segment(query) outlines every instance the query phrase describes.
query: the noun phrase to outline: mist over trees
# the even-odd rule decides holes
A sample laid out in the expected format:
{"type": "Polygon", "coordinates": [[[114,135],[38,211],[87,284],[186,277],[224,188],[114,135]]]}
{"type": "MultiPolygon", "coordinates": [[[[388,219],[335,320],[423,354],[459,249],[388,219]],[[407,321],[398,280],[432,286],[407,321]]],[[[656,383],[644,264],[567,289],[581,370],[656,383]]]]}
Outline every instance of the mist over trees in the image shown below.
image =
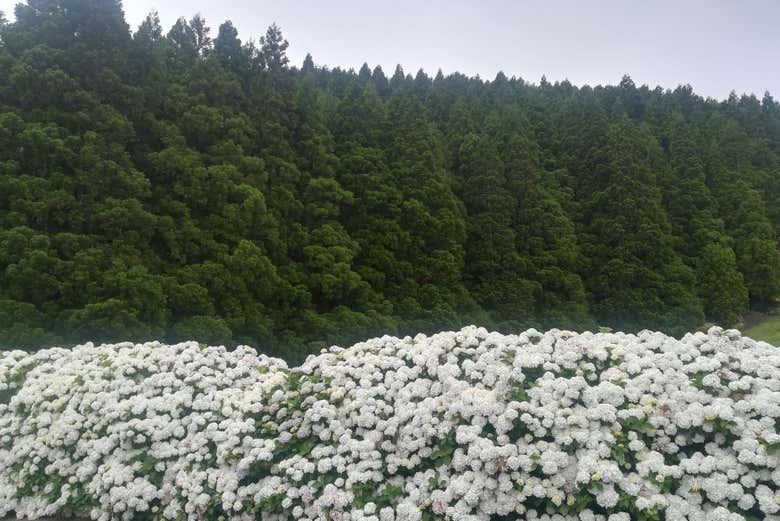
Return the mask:
{"type": "Polygon", "coordinates": [[[407,74],[400,66],[388,77],[380,67],[348,70],[318,66],[310,54],[299,67],[286,57],[287,42],[276,24],[263,35],[240,35],[229,20],[214,29],[199,14],[165,29],[154,12],[132,32],[116,0],[33,0],[17,6],[13,24],[0,16],[0,347],[27,347],[93,341],[198,339],[208,343],[250,344],[293,361],[332,343],[349,343],[368,336],[436,331],[476,323],[508,332],[526,327],[591,329],[601,325],[632,331],[649,328],[677,334],[710,321],[732,326],[747,310],[771,307],[780,293],[780,106],[768,93],[762,98],[733,95],[723,101],[702,98],[685,85],[672,90],[636,86],[627,75],[617,86],[577,88],[567,82],[533,84],[500,73],[491,81],[457,74],[407,74]]]}

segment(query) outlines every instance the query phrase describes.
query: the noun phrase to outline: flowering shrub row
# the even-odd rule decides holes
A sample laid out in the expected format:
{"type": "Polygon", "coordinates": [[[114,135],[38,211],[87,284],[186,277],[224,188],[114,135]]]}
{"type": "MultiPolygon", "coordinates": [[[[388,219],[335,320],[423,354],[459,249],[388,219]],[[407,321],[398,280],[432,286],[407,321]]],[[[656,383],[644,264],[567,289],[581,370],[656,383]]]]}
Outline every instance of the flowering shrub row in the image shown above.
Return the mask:
{"type": "Polygon", "coordinates": [[[97,519],[193,519],[365,521],[502,520],[519,519],[639,521],[780,519],[780,349],[716,328],[677,340],[659,333],[622,334],[527,331],[519,335],[501,335],[470,326],[460,331],[404,338],[384,337],[314,355],[296,370],[243,346],[234,351],[196,344],[122,344],[4,353],[0,357],[0,517],[11,512],[32,518],[57,514],[91,515],[97,519]]]}

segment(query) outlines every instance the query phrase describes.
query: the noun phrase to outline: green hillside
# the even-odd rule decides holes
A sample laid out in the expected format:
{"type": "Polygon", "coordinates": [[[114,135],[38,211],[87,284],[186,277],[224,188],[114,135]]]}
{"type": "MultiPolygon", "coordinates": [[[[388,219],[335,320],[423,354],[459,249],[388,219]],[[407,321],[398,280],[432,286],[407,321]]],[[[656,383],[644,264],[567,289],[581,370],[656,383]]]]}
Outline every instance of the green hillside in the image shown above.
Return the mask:
{"type": "Polygon", "coordinates": [[[646,328],[677,334],[709,322],[731,326],[748,310],[763,310],[780,294],[780,106],[768,93],[762,98],[735,95],[723,101],[699,98],[688,85],[669,90],[636,85],[627,75],[617,86],[576,87],[567,82],[537,84],[499,72],[494,79],[364,67],[357,71],[319,66],[310,54],[302,64],[289,63],[281,30],[273,24],[264,36],[238,34],[232,23],[193,17],[164,28],[153,13],[137,28],[129,28],[117,0],[39,0],[17,6],[14,23],[0,22],[0,347],[26,347],[94,341],[196,339],[213,344],[251,344],[294,361],[333,343],[345,344],[379,334],[429,332],[475,323],[509,332],[531,327],[636,331],[646,328]]]}

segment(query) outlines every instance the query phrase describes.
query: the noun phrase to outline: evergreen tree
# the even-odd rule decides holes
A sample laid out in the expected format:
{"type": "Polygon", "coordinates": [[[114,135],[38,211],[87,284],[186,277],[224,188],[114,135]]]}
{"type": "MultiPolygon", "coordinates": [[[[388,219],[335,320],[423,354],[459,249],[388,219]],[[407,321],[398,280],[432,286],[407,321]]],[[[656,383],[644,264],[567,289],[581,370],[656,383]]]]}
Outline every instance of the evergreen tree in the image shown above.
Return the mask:
{"type": "MultiPolygon", "coordinates": [[[[709,157],[709,176],[725,222],[727,232],[734,238],[734,248],[738,267],[743,276],[752,306],[762,309],[771,306],[780,291],[780,254],[774,228],[768,219],[764,201],[757,187],[761,181],[761,175],[755,167],[749,135],[732,121],[715,120],[713,126],[716,133],[713,142],[714,149],[709,157]]],[[[731,99],[730,104],[737,103],[731,99]]]]}
{"type": "Polygon", "coordinates": [[[216,57],[224,69],[236,73],[244,79],[253,66],[253,54],[254,49],[252,45],[242,44],[242,42],[238,37],[238,32],[231,21],[227,21],[220,25],[217,37],[214,41],[213,48],[216,57]]]}
{"type": "Polygon", "coordinates": [[[538,146],[518,133],[508,142],[506,170],[507,184],[511,196],[516,201],[517,209],[513,214],[512,222],[517,250],[526,263],[525,274],[534,284],[534,308],[531,314],[542,327],[570,327],[587,326],[590,322],[583,283],[579,274],[582,261],[573,223],[561,204],[566,198],[553,173],[542,171],[539,165],[538,146]]]}
{"type": "Polygon", "coordinates": [[[403,197],[400,219],[406,242],[402,247],[403,258],[410,264],[412,271],[404,283],[405,292],[410,296],[402,302],[402,315],[406,317],[424,317],[424,324],[436,324],[440,327],[457,323],[456,308],[470,304],[462,280],[465,232],[465,222],[462,206],[452,192],[452,187],[444,169],[442,151],[433,128],[425,121],[423,108],[416,98],[396,94],[389,102],[389,145],[388,155],[390,174],[397,182],[403,197]]]}
{"type": "Polygon", "coordinates": [[[137,42],[142,42],[145,44],[151,44],[159,42],[162,38],[162,27],[160,23],[159,15],[157,11],[151,11],[140,25],[134,36],[134,40],[137,42]]]}
{"type": "Polygon", "coordinates": [[[206,21],[199,12],[190,20],[189,25],[193,33],[195,44],[195,49],[198,54],[202,56],[207,55],[213,44],[211,37],[209,36],[210,28],[206,25],[206,21]]]}
{"type": "Polygon", "coordinates": [[[678,251],[688,266],[696,271],[699,294],[706,316],[709,320],[729,326],[737,322],[748,306],[748,293],[736,263],[732,238],[726,235],[723,221],[719,218],[716,203],[707,185],[704,165],[698,156],[698,148],[686,123],[677,115],[670,132],[669,144],[670,167],[662,185],[665,206],[668,210],[678,251]],[[721,283],[729,280],[727,286],[721,283]]]}
{"type": "Polygon", "coordinates": [[[261,54],[266,65],[271,71],[278,71],[286,67],[289,61],[286,55],[286,50],[289,45],[282,35],[281,30],[276,24],[272,24],[268,29],[265,35],[260,39],[261,49],[261,54]]]}
{"type": "Polygon", "coordinates": [[[313,60],[313,59],[310,53],[307,53],[307,54],[302,65],[302,71],[306,74],[314,72],[315,66],[313,60]]]}
{"type": "Polygon", "coordinates": [[[472,133],[464,138],[458,153],[456,173],[462,178],[462,198],[468,213],[464,282],[471,293],[482,307],[491,311],[497,321],[516,328],[532,324],[534,315],[535,297],[541,288],[535,283],[525,278],[530,271],[529,259],[518,254],[516,233],[513,227],[513,220],[518,211],[518,200],[507,188],[507,181],[504,174],[504,166],[495,147],[487,136],[478,136],[472,133]]]}
{"type": "Polygon", "coordinates": [[[198,54],[198,42],[196,33],[184,17],[180,17],[175,23],[166,35],[166,39],[170,42],[171,47],[177,58],[185,60],[194,60],[198,54]]]}
{"type": "Polygon", "coordinates": [[[588,263],[585,279],[592,309],[599,323],[630,331],[648,327],[678,332],[694,327],[704,319],[701,305],[693,293],[694,274],[674,251],[668,217],[661,203],[661,197],[650,158],[657,153],[654,140],[647,130],[625,121],[611,125],[594,176],[604,182],[587,205],[584,218],[589,225],[582,240],[588,263]]]}

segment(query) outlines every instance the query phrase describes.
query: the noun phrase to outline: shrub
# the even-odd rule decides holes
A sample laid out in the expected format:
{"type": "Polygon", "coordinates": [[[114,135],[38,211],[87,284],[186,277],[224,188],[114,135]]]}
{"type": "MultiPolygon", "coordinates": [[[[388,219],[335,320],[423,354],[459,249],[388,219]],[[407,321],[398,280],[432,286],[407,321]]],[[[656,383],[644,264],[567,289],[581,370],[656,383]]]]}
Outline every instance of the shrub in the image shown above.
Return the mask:
{"type": "Polygon", "coordinates": [[[529,330],[519,335],[503,335],[470,327],[430,336],[376,338],[345,349],[332,347],[294,369],[243,346],[234,351],[196,344],[122,344],[3,353],[0,364],[0,513],[34,517],[73,513],[103,519],[286,519],[392,521],[548,519],[609,520],[705,520],[780,519],[780,350],[718,328],[677,339],[647,331],[637,335],[529,330]]]}

